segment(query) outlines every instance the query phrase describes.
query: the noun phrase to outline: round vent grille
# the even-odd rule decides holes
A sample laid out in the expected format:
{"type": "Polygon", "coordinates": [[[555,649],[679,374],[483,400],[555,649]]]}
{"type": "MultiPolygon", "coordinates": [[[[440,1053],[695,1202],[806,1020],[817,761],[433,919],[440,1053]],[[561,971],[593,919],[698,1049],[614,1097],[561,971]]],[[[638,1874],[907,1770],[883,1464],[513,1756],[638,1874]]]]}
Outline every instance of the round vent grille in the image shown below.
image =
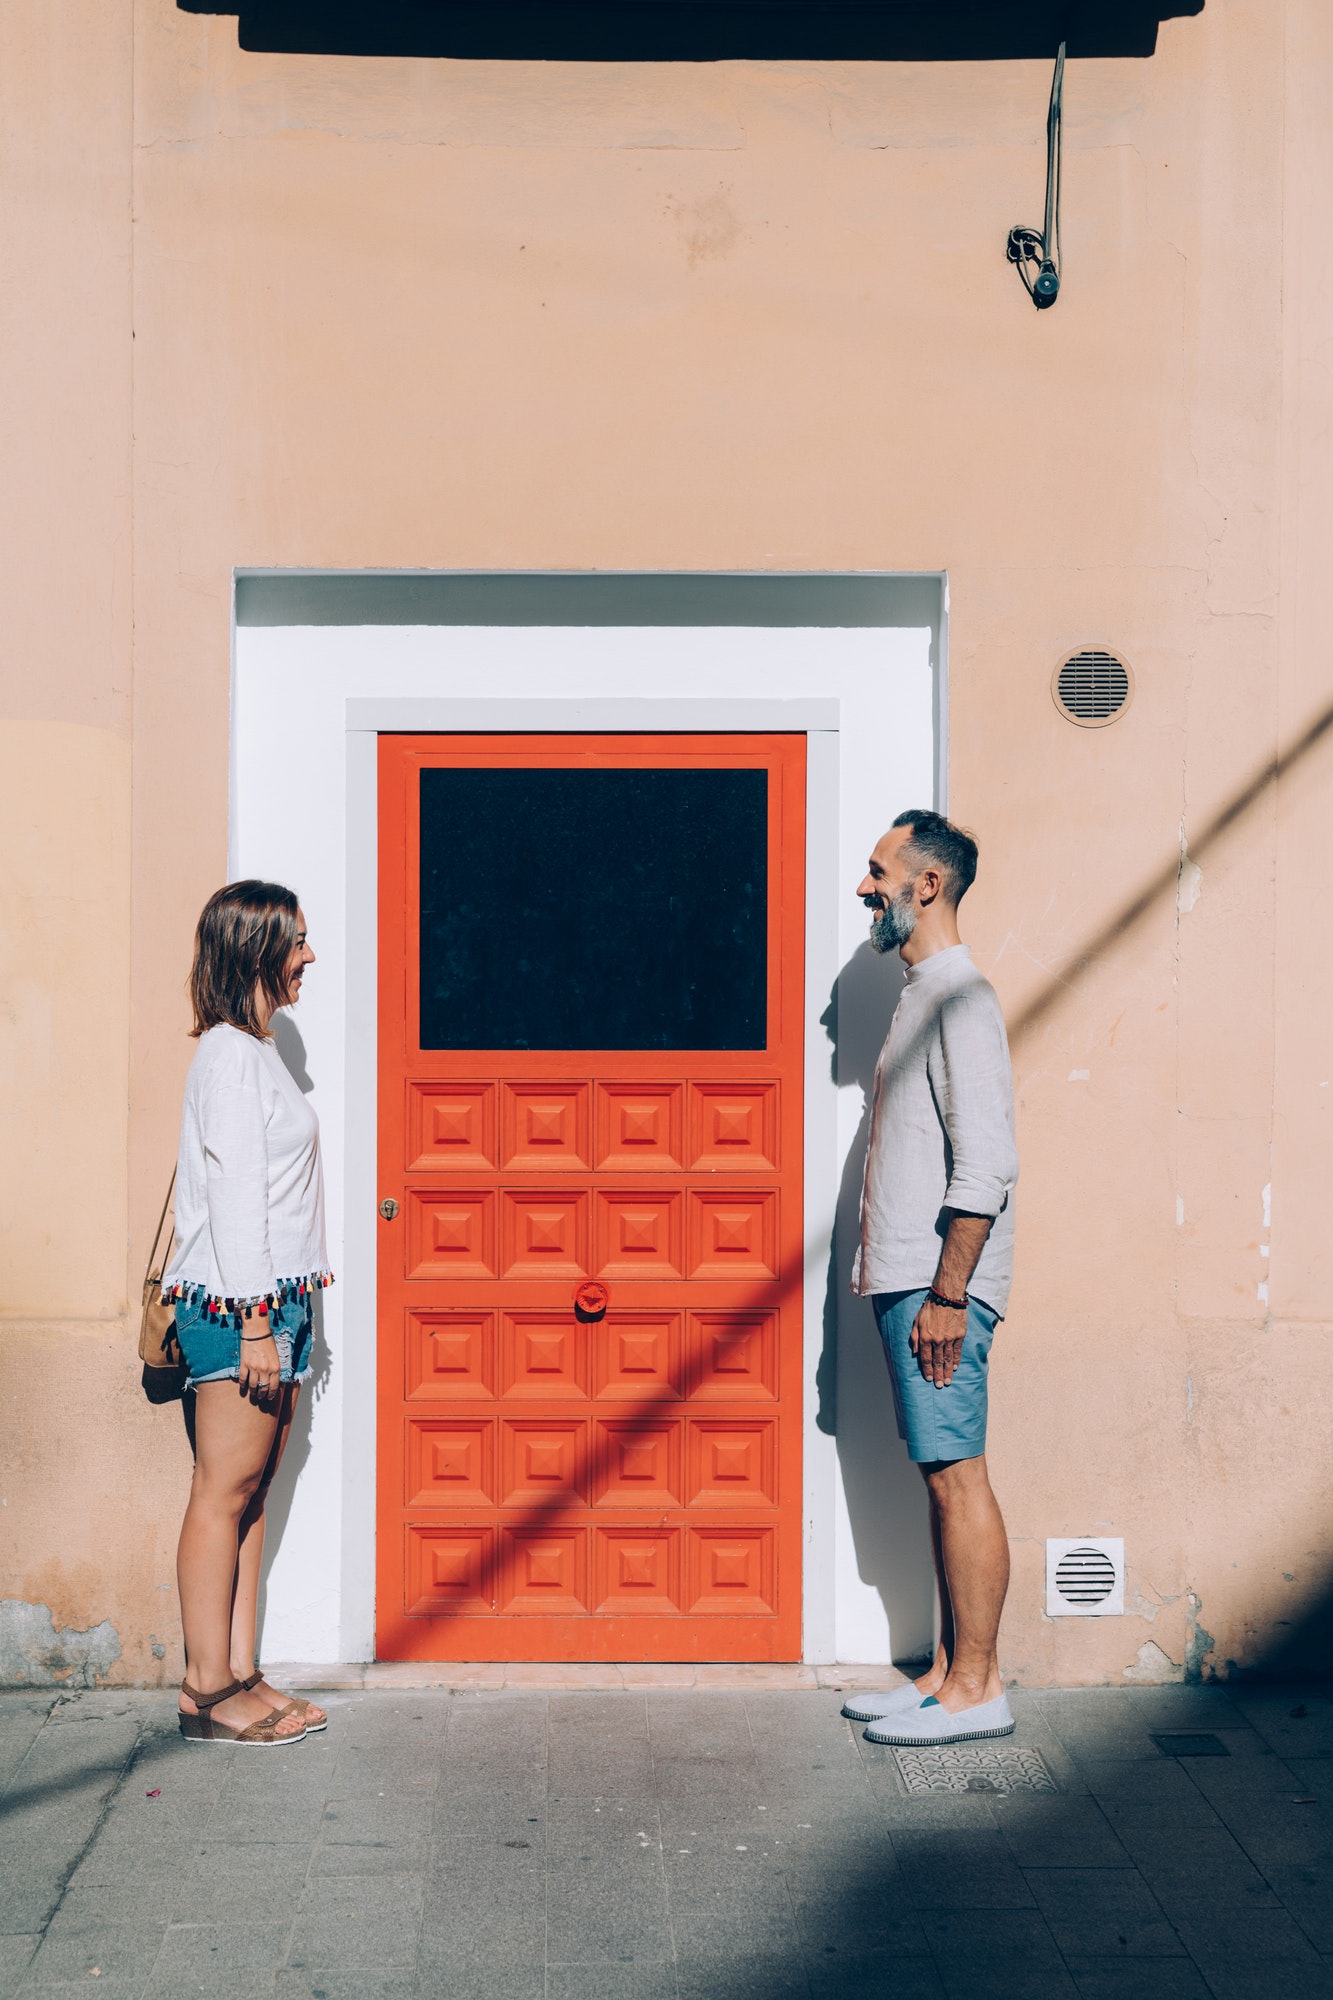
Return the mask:
{"type": "Polygon", "coordinates": [[[1100,1603],[1112,1594],[1116,1581],[1115,1567],[1109,1555],[1103,1550],[1092,1547],[1080,1547],[1069,1550],[1060,1560],[1055,1573],[1056,1588],[1061,1597],[1072,1604],[1085,1605],[1100,1603]]]}
{"type": "Polygon", "coordinates": [[[1110,652],[1099,649],[1085,649],[1067,656],[1056,669],[1052,683],[1052,690],[1056,704],[1068,719],[1083,727],[1104,727],[1124,710],[1131,698],[1133,687],[1131,671],[1125,662],[1110,652]]]}

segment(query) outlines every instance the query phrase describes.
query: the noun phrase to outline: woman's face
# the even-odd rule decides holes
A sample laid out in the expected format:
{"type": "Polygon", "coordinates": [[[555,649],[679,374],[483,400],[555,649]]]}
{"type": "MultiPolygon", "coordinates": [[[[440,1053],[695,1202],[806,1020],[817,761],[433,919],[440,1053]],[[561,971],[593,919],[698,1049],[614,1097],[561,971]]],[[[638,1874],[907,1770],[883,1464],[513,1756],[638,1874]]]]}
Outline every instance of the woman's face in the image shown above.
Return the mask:
{"type": "Polygon", "coordinates": [[[296,1004],[300,997],[301,983],[305,967],[315,962],[315,955],[308,942],[306,931],[306,920],[303,912],[298,906],[297,919],[297,937],[285,969],[285,990],[283,1004],[290,1006],[296,1004]]]}

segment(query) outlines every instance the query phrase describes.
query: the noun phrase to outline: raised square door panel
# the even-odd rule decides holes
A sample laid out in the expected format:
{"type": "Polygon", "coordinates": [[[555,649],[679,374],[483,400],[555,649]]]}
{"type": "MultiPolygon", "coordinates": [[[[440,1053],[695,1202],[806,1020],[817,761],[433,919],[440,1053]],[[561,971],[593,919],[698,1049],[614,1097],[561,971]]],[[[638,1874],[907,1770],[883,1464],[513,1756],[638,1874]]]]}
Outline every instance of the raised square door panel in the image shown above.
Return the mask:
{"type": "Polygon", "coordinates": [[[545,1171],[558,1168],[585,1169],[591,1165],[591,1090],[588,1084],[561,1085],[507,1084],[502,1089],[501,1114],[502,1164],[508,1169],[545,1171]]]}
{"type": "Polygon", "coordinates": [[[592,1485],[597,1502],[615,1508],[677,1508],[684,1504],[681,1426],[677,1420],[636,1418],[617,1421],[600,1421],[593,1424],[592,1485]]]}
{"type": "Polygon", "coordinates": [[[800,733],[384,734],[378,744],[378,1144],[374,1212],[377,1300],[376,1657],[407,1660],[779,1661],[801,1656],[805,739],[800,733]]]}
{"type": "Polygon", "coordinates": [[[494,1394],[494,1316],[488,1313],[446,1311],[408,1313],[404,1353],[406,1370],[405,1395],[408,1402],[490,1400],[494,1394]]]}
{"type": "Polygon", "coordinates": [[[690,1164],[694,1169],[754,1171],[778,1167],[778,1086],[775,1082],[741,1085],[722,1082],[696,1082],[690,1089],[690,1164]]]}
{"type": "Polygon", "coordinates": [[[405,1532],[405,1580],[404,1609],[408,1615],[456,1617],[467,1614],[488,1614],[494,1612],[493,1561],[494,1531],[487,1527],[440,1527],[410,1523],[405,1532]]]}
{"type": "Polygon", "coordinates": [[[778,1397],[778,1319],[775,1313],[696,1312],[690,1316],[688,1372],[691,1397],[697,1401],[776,1401],[778,1397]]]}
{"type": "Polygon", "coordinates": [[[507,1314],[502,1321],[500,1385],[502,1397],[529,1400],[550,1399],[581,1402],[588,1394],[586,1333],[568,1309],[561,1312],[507,1314]]]}
{"type": "Polygon", "coordinates": [[[597,1196],[597,1267],[600,1274],[610,1279],[675,1278],[683,1274],[683,1198],[679,1193],[648,1190],[601,1192],[597,1196]]]}
{"type": "Polygon", "coordinates": [[[407,1192],[406,1213],[408,1251],[406,1276],[412,1279],[458,1279],[489,1278],[496,1275],[495,1194],[481,1191],[442,1191],[414,1189],[407,1192]]]}
{"type": "Polygon", "coordinates": [[[594,1609],[634,1614],[659,1613],[680,1615],[682,1609],[682,1531],[676,1528],[594,1528],[594,1609]]]}
{"type": "Polygon", "coordinates": [[[690,1275],[697,1279],[769,1279],[777,1277],[778,1195],[773,1191],[732,1191],[719,1188],[693,1192],[690,1197],[690,1275]]]}
{"type": "Polygon", "coordinates": [[[406,1165],[408,1171],[492,1168],[496,1160],[495,1086],[485,1083],[452,1083],[425,1081],[408,1085],[406,1165]]]}
{"type": "Polygon", "coordinates": [[[598,1169],[606,1171],[678,1170],[683,1165],[684,1085],[671,1083],[605,1083],[598,1086],[596,1096],[596,1157],[598,1169]]]}
{"type": "Polygon", "coordinates": [[[494,1423],[492,1419],[413,1419],[408,1422],[407,1435],[405,1503],[410,1507],[460,1506],[472,1507],[493,1505],[496,1497],[494,1474],[494,1423]]]}
{"type": "Polygon", "coordinates": [[[587,1426],[583,1420],[533,1419],[529,1421],[501,1421],[501,1504],[507,1508],[569,1507],[587,1500],[587,1426]]]}
{"type": "Polygon", "coordinates": [[[631,1402],[642,1408],[679,1399],[683,1393],[683,1349],[680,1313],[627,1312],[614,1309],[590,1329],[594,1395],[600,1400],[631,1402]]]}
{"type": "Polygon", "coordinates": [[[498,1593],[500,1610],[519,1613],[580,1614],[588,1610],[588,1567],[587,1530],[581,1527],[563,1528],[521,1527],[501,1530],[498,1593]]]}
{"type": "Polygon", "coordinates": [[[740,1527],[689,1530],[687,1550],[687,1606],[693,1613],[713,1614],[760,1613],[774,1609],[776,1594],[776,1531],[770,1527],[740,1527]]]}
{"type": "Polygon", "coordinates": [[[772,1421],[719,1418],[692,1421],[689,1427],[688,1460],[689,1494],[691,1505],[711,1509],[740,1507],[760,1509],[777,1503],[776,1430],[772,1421]]]}
{"type": "Polygon", "coordinates": [[[588,1270],[589,1195],[582,1193],[507,1191],[502,1196],[502,1253],[505,1276],[512,1278],[575,1277],[588,1270]]]}

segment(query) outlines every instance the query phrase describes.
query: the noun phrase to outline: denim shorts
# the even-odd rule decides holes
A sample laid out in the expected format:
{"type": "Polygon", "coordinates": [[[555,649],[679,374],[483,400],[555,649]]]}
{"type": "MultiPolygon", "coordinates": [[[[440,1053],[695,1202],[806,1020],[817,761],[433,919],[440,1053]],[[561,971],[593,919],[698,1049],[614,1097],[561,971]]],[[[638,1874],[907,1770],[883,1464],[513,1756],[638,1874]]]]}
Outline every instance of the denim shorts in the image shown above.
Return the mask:
{"type": "MultiPolygon", "coordinates": [[[[252,1336],[262,1330],[263,1322],[255,1315],[248,1321],[235,1315],[209,1317],[203,1302],[179,1301],[175,1305],[175,1330],[188,1371],[187,1391],[205,1382],[239,1378],[242,1332],[252,1336]]],[[[270,1307],[268,1322],[278,1350],[282,1383],[301,1382],[310,1378],[313,1319],[310,1295],[270,1307]]]]}
{"type": "Polygon", "coordinates": [[[988,1403],[988,1356],[999,1315],[979,1300],[970,1298],[961,1359],[947,1388],[927,1382],[909,1345],[913,1324],[927,1294],[925,1289],[873,1295],[872,1303],[889,1366],[899,1435],[907,1444],[913,1463],[937,1463],[979,1457],[985,1452],[988,1403]]]}

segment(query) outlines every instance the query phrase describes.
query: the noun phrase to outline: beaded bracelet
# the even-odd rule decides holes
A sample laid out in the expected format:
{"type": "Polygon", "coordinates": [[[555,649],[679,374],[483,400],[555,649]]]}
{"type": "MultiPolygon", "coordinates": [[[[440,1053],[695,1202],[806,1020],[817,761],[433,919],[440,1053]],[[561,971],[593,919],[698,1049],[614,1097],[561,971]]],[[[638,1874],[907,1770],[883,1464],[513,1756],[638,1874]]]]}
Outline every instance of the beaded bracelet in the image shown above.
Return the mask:
{"type": "Polygon", "coordinates": [[[953,1299],[943,1294],[932,1285],[928,1290],[928,1297],[930,1301],[949,1310],[966,1311],[969,1303],[966,1292],[961,1299],[953,1299]]]}

